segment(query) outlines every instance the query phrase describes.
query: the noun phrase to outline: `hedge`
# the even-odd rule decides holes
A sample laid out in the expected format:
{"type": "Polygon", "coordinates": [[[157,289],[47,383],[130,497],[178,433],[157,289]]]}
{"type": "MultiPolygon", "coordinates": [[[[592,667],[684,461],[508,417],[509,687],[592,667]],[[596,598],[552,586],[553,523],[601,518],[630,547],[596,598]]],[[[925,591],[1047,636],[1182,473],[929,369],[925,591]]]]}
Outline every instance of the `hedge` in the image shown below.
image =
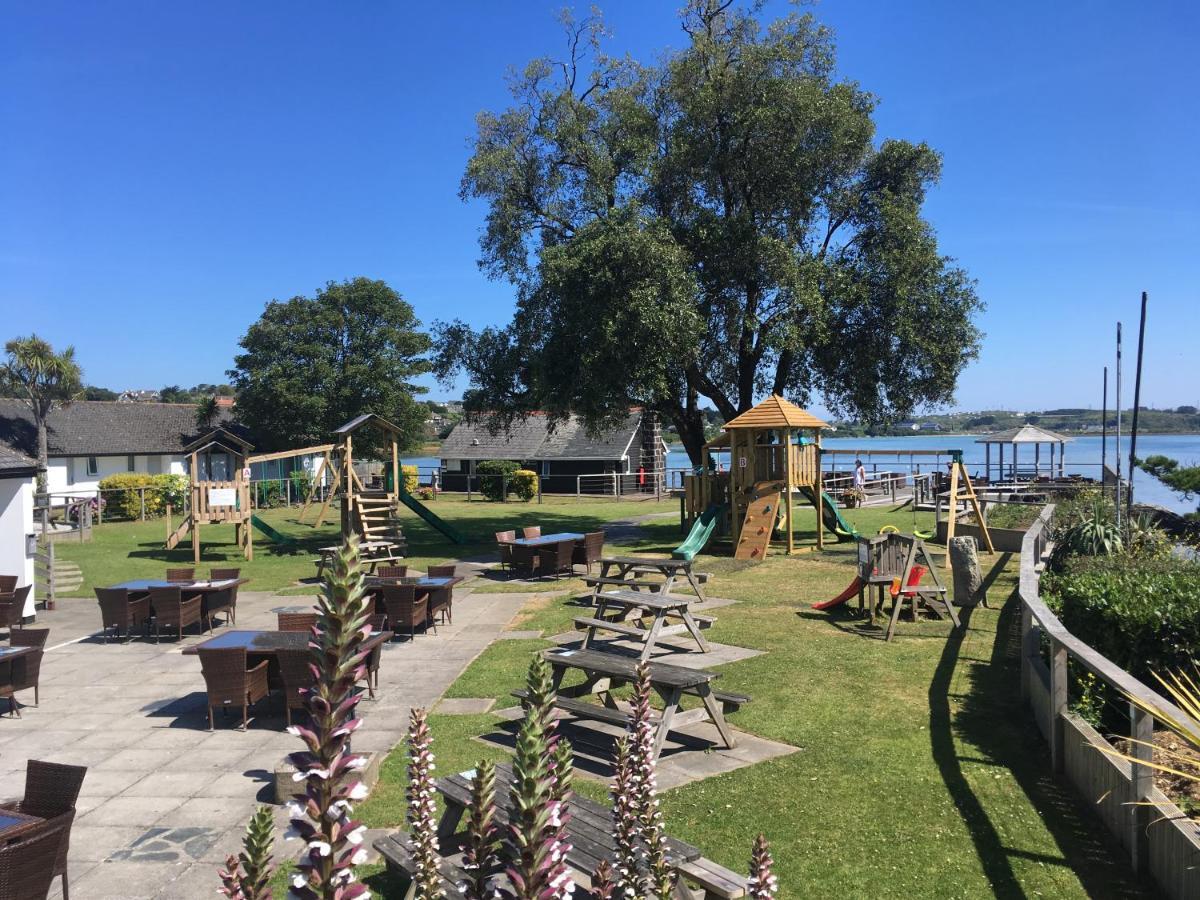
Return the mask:
{"type": "Polygon", "coordinates": [[[153,475],[134,473],[122,473],[105,477],[98,483],[105,503],[105,514],[110,517],[132,519],[139,518],[142,513],[142,488],[145,496],[145,515],[150,518],[163,515],[168,504],[177,512],[181,512],[185,504],[188,487],[188,478],[182,475],[163,474],[153,475]]]}
{"type": "Polygon", "coordinates": [[[511,492],[515,494],[522,500],[527,502],[532,500],[537,495],[538,476],[536,472],[526,469],[518,469],[513,473],[513,477],[509,484],[511,492]]]}
{"type": "Polygon", "coordinates": [[[510,460],[488,460],[477,463],[476,471],[479,476],[479,489],[486,499],[495,502],[504,501],[506,492],[513,490],[513,480],[520,468],[518,463],[510,460]]]}

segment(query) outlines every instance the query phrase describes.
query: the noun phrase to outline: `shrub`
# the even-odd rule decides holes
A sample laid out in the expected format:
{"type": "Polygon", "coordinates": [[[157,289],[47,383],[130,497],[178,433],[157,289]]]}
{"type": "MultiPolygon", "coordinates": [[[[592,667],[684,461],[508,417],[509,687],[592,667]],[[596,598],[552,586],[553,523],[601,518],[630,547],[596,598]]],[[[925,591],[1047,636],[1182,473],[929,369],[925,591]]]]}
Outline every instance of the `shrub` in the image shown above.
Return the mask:
{"type": "Polygon", "coordinates": [[[291,494],[293,501],[302,502],[307,496],[312,487],[313,477],[310,471],[303,469],[299,469],[291,472],[289,477],[291,482],[291,494]]]}
{"type": "Polygon", "coordinates": [[[527,502],[531,500],[537,495],[538,481],[538,476],[536,472],[526,469],[517,469],[513,474],[513,478],[509,483],[510,491],[515,494],[522,500],[527,502]]]}
{"type": "Polygon", "coordinates": [[[418,490],[419,484],[419,474],[417,466],[413,465],[401,465],[401,473],[405,492],[409,494],[413,494],[418,490]]]}
{"type": "Polygon", "coordinates": [[[142,488],[145,496],[145,516],[150,517],[162,516],[168,503],[177,512],[183,510],[189,482],[185,476],[168,474],[153,475],[134,473],[122,473],[104,477],[99,484],[105,503],[106,516],[117,518],[136,519],[142,515],[142,488]]]}
{"type": "Polygon", "coordinates": [[[1184,559],[1138,559],[1125,556],[1076,557],[1068,560],[1062,572],[1048,574],[1043,581],[1043,593],[1069,630],[1100,653],[1148,684],[1152,672],[1178,671],[1188,665],[1200,641],[1200,565],[1184,559]]]}
{"type": "Polygon", "coordinates": [[[1072,557],[1102,557],[1118,555],[1122,552],[1123,544],[1120,529],[1116,524],[1110,508],[1100,499],[1095,499],[1088,511],[1082,512],[1064,527],[1060,521],[1055,530],[1055,546],[1050,563],[1053,569],[1062,569],[1072,557]]]}
{"type": "Polygon", "coordinates": [[[283,491],[281,479],[254,482],[254,501],[255,507],[260,509],[276,507],[280,504],[283,491]]]}
{"type": "Polygon", "coordinates": [[[477,464],[476,471],[479,476],[479,490],[488,501],[500,502],[505,500],[507,492],[513,489],[513,478],[520,468],[518,463],[508,460],[486,460],[477,464]]]}

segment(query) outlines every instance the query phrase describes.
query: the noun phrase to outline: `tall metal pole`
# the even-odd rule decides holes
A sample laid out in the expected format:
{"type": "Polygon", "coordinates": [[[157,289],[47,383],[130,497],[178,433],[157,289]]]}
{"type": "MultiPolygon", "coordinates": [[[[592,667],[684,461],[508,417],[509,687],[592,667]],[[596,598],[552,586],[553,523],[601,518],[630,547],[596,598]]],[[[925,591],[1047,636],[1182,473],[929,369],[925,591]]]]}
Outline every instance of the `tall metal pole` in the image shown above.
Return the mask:
{"type": "Polygon", "coordinates": [[[1148,296],[1148,292],[1142,292],[1135,383],[1134,405],[1130,439],[1128,488],[1127,495],[1127,521],[1132,521],[1133,488],[1134,472],[1136,461],[1136,443],[1137,439],[1144,342],[1148,296]]]}
{"type": "Polygon", "coordinates": [[[1105,468],[1107,461],[1107,422],[1108,372],[1108,367],[1104,365],[1103,374],[1102,439],[1102,452],[1100,481],[1103,486],[1105,468]]]}
{"type": "Polygon", "coordinates": [[[1115,455],[1116,463],[1116,489],[1115,500],[1116,522],[1119,529],[1121,522],[1121,508],[1122,482],[1120,461],[1121,457],[1121,421],[1122,417],[1121,406],[1122,352],[1121,329],[1121,323],[1117,322],[1117,346],[1115,379],[1116,411],[1115,455]]]}

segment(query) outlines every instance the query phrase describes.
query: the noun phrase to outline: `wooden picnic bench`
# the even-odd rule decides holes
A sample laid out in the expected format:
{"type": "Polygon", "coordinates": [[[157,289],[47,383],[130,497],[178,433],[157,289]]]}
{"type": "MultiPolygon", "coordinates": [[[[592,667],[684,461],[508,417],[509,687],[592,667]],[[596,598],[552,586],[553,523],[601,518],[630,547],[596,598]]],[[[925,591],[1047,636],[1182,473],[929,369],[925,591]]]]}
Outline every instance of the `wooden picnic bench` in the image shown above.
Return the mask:
{"type": "MultiPolygon", "coordinates": [[[[361,563],[372,575],[378,565],[399,563],[406,559],[407,542],[403,541],[390,541],[361,541],[359,545],[361,563]]],[[[319,557],[313,561],[317,568],[317,578],[321,577],[326,567],[332,565],[332,561],[341,548],[340,546],[326,546],[318,549],[319,557]]]]}
{"type": "MultiPolygon", "coordinates": [[[[552,649],[543,651],[543,656],[552,667],[552,684],[556,694],[555,706],[562,712],[576,718],[593,720],[621,726],[628,724],[629,714],[613,695],[612,691],[635,680],[638,661],[630,657],[591,650],[570,650],[552,649]],[[563,677],[570,670],[581,670],[586,678],[582,684],[562,688],[563,677]],[[592,694],[600,698],[600,704],[586,701],[592,694]]],[[[651,685],[663,702],[663,708],[653,716],[656,728],[653,756],[657,758],[668,735],[672,731],[700,721],[712,721],[725,747],[735,748],[736,740],[724,717],[725,709],[735,710],[751,699],[747,696],[713,690],[712,682],[720,676],[717,672],[652,661],[648,663],[651,685]],[[682,710],[684,696],[698,697],[703,705],[694,709],[682,710]]],[[[523,689],[512,693],[524,702],[527,698],[523,689]]]]}
{"type": "Polygon", "coordinates": [[[628,590],[601,592],[596,596],[597,608],[594,617],[580,617],[573,620],[577,629],[588,629],[581,646],[586,649],[592,644],[598,631],[607,631],[641,640],[642,644],[640,659],[647,660],[655,649],[660,637],[685,632],[689,633],[697,643],[701,652],[708,652],[709,646],[700,629],[710,627],[716,618],[692,614],[689,607],[695,601],[693,597],[658,593],[651,594],[628,590]],[[668,619],[680,619],[679,624],[667,624],[668,619]],[[643,623],[648,619],[652,620],[648,626],[643,623]]]}
{"type": "MultiPolygon", "coordinates": [[[[602,860],[615,866],[616,852],[611,808],[573,793],[567,798],[567,838],[571,847],[565,859],[577,881],[590,885],[590,877],[602,860]]],[[[700,898],[739,898],[746,895],[747,881],[744,877],[702,857],[699,848],[667,836],[668,860],[680,876],[675,896],[681,900],[700,898]],[[698,884],[700,893],[692,892],[686,882],[698,884]]],[[[436,787],[443,800],[444,810],[438,826],[439,843],[443,856],[442,862],[443,888],[450,898],[463,897],[460,886],[465,874],[460,865],[464,834],[460,829],[470,803],[474,769],[437,780],[436,787]]],[[[398,831],[376,840],[374,846],[394,873],[410,878],[415,869],[409,836],[406,832],[398,831]]],[[[496,824],[503,832],[511,821],[513,806],[512,796],[513,772],[510,764],[496,766],[496,824]]],[[[416,895],[411,883],[405,896],[410,900],[416,895]]],[[[503,873],[496,871],[496,879],[504,879],[503,873]]]]}
{"type": "Polygon", "coordinates": [[[691,561],[660,557],[612,556],[599,559],[600,570],[599,577],[586,577],[584,582],[593,588],[592,604],[596,605],[604,587],[617,587],[622,589],[667,594],[672,593],[676,578],[682,575],[695,593],[699,601],[707,600],[702,585],[707,579],[707,574],[693,572],[691,561]],[[641,576],[656,576],[653,580],[641,576]]]}

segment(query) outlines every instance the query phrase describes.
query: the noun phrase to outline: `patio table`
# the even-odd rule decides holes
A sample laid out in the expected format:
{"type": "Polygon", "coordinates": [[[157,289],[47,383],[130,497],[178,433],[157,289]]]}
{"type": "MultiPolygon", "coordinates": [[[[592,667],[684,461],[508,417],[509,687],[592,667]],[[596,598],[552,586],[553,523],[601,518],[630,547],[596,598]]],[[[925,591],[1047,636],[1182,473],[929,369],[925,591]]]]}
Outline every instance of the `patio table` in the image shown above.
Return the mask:
{"type": "Polygon", "coordinates": [[[553,533],[534,538],[519,538],[504,542],[515,546],[532,547],[538,547],[568,541],[577,541],[585,539],[585,535],[580,533],[553,533]]]}
{"type": "Polygon", "coordinates": [[[598,607],[594,616],[575,618],[575,626],[587,629],[582,645],[582,649],[588,649],[596,639],[596,631],[606,631],[641,641],[640,659],[646,661],[655,650],[658,638],[686,632],[695,640],[701,652],[709,652],[709,646],[701,633],[701,627],[711,624],[712,619],[708,617],[695,618],[689,609],[694,598],[678,595],[641,593],[636,591],[622,590],[601,593],[598,597],[598,607]],[[679,620],[669,625],[668,620],[679,620]]]}
{"type": "MultiPolygon", "coordinates": [[[[246,649],[248,656],[275,657],[281,651],[300,649],[307,649],[311,636],[306,632],[296,632],[253,630],[230,630],[200,643],[188,647],[183,651],[183,655],[198,655],[204,649],[246,649]]],[[[371,634],[362,644],[362,650],[368,653],[376,647],[390,640],[393,634],[389,630],[371,634]]]]}
{"type": "Polygon", "coordinates": [[[153,589],[179,587],[184,597],[200,595],[204,617],[208,617],[212,611],[219,611],[226,608],[227,604],[218,604],[215,609],[210,610],[210,602],[215,595],[227,592],[248,583],[249,579],[245,578],[218,580],[199,580],[187,582],[172,582],[160,579],[133,579],[110,586],[110,589],[125,589],[130,595],[147,594],[153,589]]]}
{"type": "Polygon", "coordinates": [[[30,815],[6,808],[0,808],[0,843],[6,843],[20,836],[29,830],[45,822],[44,818],[30,815]]]}

